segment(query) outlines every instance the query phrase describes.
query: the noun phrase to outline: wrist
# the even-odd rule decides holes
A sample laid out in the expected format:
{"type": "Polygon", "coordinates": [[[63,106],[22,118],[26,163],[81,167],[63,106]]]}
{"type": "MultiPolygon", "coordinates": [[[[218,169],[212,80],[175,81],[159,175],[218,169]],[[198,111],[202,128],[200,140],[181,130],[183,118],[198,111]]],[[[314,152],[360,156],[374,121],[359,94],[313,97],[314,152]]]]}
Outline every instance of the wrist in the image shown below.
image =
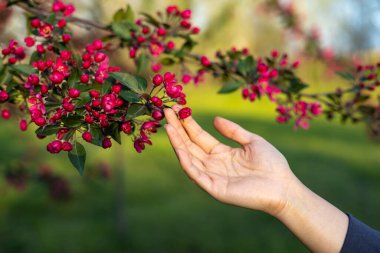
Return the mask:
{"type": "Polygon", "coordinates": [[[286,205],[275,217],[281,221],[286,226],[313,252],[339,252],[343,244],[346,234],[348,226],[348,216],[331,204],[313,192],[297,179],[289,186],[286,205]]]}
{"type": "Polygon", "coordinates": [[[289,181],[282,197],[284,201],[281,208],[274,213],[269,213],[274,217],[283,222],[285,220],[289,219],[289,217],[294,215],[294,213],[300,211],[304,209],[304,204],[307,198],[310,198],[310,191],[297,177],[293,175],[293,176],[289,181]]]}
{"type": "Polygon", "coordinates": [[[291,215],[295,210],[300,209],[303,203],[302,204],[302,200],[306,195],[307,189],[299,179],[294,176],[294,177],[288,184],[284,198],[284,204],[282,209],[273,216],[275,217],[281,221],[287,218],[287,216],[291,215]]]}

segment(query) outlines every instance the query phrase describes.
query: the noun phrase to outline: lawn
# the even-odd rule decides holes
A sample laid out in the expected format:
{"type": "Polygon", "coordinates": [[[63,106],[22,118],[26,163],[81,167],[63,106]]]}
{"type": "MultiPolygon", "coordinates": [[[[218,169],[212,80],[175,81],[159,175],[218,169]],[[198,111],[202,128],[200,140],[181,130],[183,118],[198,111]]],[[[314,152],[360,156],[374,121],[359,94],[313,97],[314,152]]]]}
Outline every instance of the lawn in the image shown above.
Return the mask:
{"type": "MultiPolygon", "coordinates": [[[[179,167],[175,156],[163,131],[153,137],[154,145],[141,154],[136,154],[125,136],[123,145],[107,151],[88,146],[88,165],[92,167],[102,161],[107,161],[113,168],[112,178],[108,181],[79,176],[63,155],[53,156],[44,152],[46,141],[37,141],[31,133],[19,133],[13,122],[1,121],[0,142],[0,166],[4,166],[11,161],[31,161],[50,165],[58,172],[70,178],[74,198],[66,202],[51,201],[43,187],[33,184],[23,192],[18,192],[8,187],[0,179],[0,252],[11,253],[31,253],[134,252],[217,253],[228,252],[308,252],[283,225],[268,215],[219,203],[195,186],[184,174],[179,167]]],[[[213,116],[220,115],[228,118],[269,140],[284,153],[296,175],[313,190],[345,211],[351,213],[376,228],[380,228],[380,154],[380,146],[368,139],[362,126],[343,126],[336,123],[327,123],[323,118],[313,123],[310,131],[293,131],[292,126],[281,126],[274,122],[273,106],[265,102],[253,104],[239,100],[239,94],[228,96],[215,95],[217,87],[189,88],[190,103],[194,110],[194,116],[204,128],[215,134],[212,125],[213,116]]]]}

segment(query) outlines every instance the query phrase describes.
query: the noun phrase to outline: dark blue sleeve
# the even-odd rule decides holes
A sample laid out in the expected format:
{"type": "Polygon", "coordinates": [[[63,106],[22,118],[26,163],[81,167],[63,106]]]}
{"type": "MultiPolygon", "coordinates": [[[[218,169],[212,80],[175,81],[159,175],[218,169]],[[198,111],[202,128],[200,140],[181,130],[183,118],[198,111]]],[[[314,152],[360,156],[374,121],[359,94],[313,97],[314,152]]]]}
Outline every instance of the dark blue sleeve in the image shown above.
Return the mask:
{"type": "Polygon", "coordinates": [[[380,253],[380,232],[376,231],[349,214],[348,213],[349,220],[349,224],[347,234],[342,248],[341,253],[380,253]]]}

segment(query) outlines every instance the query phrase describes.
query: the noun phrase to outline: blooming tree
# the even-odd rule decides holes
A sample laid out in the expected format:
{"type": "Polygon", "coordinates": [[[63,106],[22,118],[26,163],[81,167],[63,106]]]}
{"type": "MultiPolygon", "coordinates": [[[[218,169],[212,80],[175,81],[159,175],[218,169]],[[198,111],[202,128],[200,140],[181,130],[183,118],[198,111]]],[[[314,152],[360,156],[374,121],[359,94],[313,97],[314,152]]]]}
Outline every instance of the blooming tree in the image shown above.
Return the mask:
{"type": "MultiPolygon", "coordinates": [[[[379,65],[357,66],[354,72],[338,72],[350,84],[345,88],[341,88],[331,92],[316,94],[306,93],[308,85],[298,77],[295,71],[300,63],[299,59],[291,61],[289,55],[273,50],[269,56],[255,57],[246,49],[241,50],[234,48],[225,52],[217,51],[213,60],[207,56],[194,54],[193,49],[197,43],[194,38],[201,30],[191,23],[191,9],[181,10],[176,5],[168,6],[164,12],[159,12],[154,16],[143,12],[137,19],[129,6],[116,12],[111,23],[106,25],[100,24],[74,17],[75,6],[59,1],[53,1],[51,5],[9,0],[8,7],[17,6],[29,14],[29,33],[22,42],[10,41],[2,50],[0,65],[0,93],[1,115],[5,120],[11,117],[11,110],[17,108],[21,116],[20,129],[24,132],[29,124],[37,125],[36,135],[39,139],[52,135],[56,137],[46,146],[49,152],[55,154],[66,151],[72,164],[83,174],[86,156],[85,147],[79,143],[80,139],[106,149],[112,147],[112,140],[121,143],[121,133],[131,136],[136,152],[141,152],[147,145],[151,145],[150,135],[156,131],[164,117],[163,109],[172,103],[187,104],[182,85],[178,84],[175,74],[163,71],[165,66],[180,65],[181,72],[177,74],[182,84],[202,82],[204,75],[209,74],[221,80],[223,85],[218,93],[228,93],[240,90],[244,99],[252,101],[265,97],[277,104],[277,121],[282,124],[294,119],[296,128],[308,129],[310,120],[324,113],[329,118],[339,115],[343,121],[366,122],[374,134],[380,133],[380,110],[378,106],[367,103],[375,96],[373,92],[379,84],[377,72],[379,65]],[[67,23],[88,26],[104,30],[107,34],[102,38],[96,39],[79,53],[71,45],[72,35],[67,23]],[[119,67],[110,66],[107,51],[111,48],[127,48],[136,66],[136,73],[124,73],[119,67]],[[153,78],[148,80],[140,75],[148,70],[156,73],[153,78]],[[31,48],[32,53],[26,62],[25,47],[31,48]]],[[[179,118],[183,119],[191,115],[191,109],[185,107],[178,112],[179,118]]]]}

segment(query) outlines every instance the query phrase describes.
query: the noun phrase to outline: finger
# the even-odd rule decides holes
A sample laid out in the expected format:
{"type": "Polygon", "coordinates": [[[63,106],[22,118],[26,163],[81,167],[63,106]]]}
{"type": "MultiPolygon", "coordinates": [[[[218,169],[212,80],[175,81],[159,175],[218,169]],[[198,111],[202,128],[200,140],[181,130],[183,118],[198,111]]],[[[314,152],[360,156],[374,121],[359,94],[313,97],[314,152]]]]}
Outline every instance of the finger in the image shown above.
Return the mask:
{"type": "Polygon", "coordinates": [[[165,117],[166,118],[168,123],[174,127],[178,132],[182,138],[185,142],[190,141],[189,137],[185,131],[182,125],[178,119],[178,117],[174,110],[170,109],[164,109],[165,117]]]}
{"type": "Polygon", "coordinates": [[[181,166],[189,177],[202,188],[208,192],[212,187],[212,183],[213,183],[211,179],[206,172],[200,169],[198,168],[200,167],[195,166],[189,153],[181,149],[179,149],[176,151],[180,161],[181,166]]]}
{"type": "Polygon", "coordinates": [[[165,108],[164,111],[165,117],[168,123],[174,126],[182,126],[179,120],[175,110],[170,108],[165,108]]]}
{"type": "Polygon", "coordinates": [[[178,118],[178,117],[174,110],[170,109],[165,109],[164,111],[166,119],[167,119],[168,123],[174,127],[182,138],[185,143],[185,144],[189,146],[187,147],[197,154],[197,158],[198,157],[201,159],[205,158],[206,154],[200,147],[191,141],[189,137],[178,118]]]}
{"type": "Polygon", "coordinates": [[[186,145],[185,144],[182,139],[174,128],[170,124],[166,124],[168,125],[165,125],[165,129],[168,135],[170,141],[174,149],[181,149],[188,150],[186,145]]]}
{"type": "Polygon", "coordinates": [[[215,128],[223,135],[226,137],[235,141],[242,145],[245,145],[250,143],[255,139],[260,137],[246,130],[237,124],[233,122],[226,119],[220,117],[216,117],[214,121],[215,128]]]}
{"type": "MultiPolygon", "coordinates": [[[[207,132],[203,130],[195,120],[194,120],[191,116],[181,121],[182,124],[185,130],[191,141],[198,145],[199,147],[207,153],[210,154],[215,148],[216,147],[221,144],[220,142],[207,132]]],[[[177,105],[174,105],[172,109],[177,110],[181,108],[181,107],[177,105]]]]}
{"type": "Polygon", "coordinates": [[[195,143],[207,153],[210,154],[217,146],[221,144],[220,142],[207,132],[201,128],[197,122],[191,117],[187,117],[182,123],[191,140],[195,143]]]}
{"type": "Polygon", "coordinates": [[[181,166],[185,171],[189,177],[204,189],[208,188],[211,180],[204,171],[204,167],[202,162],[193,157],[181,139],[180,139],[178,134],[172,126],[168,124],[165,127],[168,133],[169,138],[172,144],[176,154],[180,162],[181,166]],[[197,164],[198,166],[194,165],[197,164]]]}

